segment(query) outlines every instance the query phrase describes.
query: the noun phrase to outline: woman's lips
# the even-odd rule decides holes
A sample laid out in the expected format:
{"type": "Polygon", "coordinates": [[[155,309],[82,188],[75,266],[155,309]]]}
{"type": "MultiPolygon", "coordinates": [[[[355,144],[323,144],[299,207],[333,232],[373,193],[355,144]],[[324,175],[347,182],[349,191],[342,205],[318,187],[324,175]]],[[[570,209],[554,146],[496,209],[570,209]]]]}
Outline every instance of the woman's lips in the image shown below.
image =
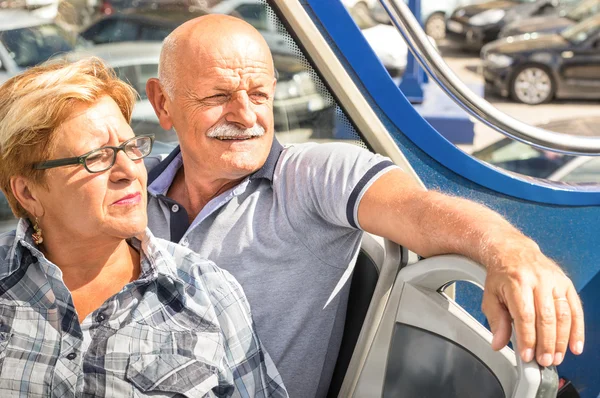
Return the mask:
{"type": "Polygon", "coordinates": [[[114,202],[113,205],[134,205],[140,203],[141,199],[141,193],[139,192],[135,192],[137,193],[130,194],[114,202]]]}

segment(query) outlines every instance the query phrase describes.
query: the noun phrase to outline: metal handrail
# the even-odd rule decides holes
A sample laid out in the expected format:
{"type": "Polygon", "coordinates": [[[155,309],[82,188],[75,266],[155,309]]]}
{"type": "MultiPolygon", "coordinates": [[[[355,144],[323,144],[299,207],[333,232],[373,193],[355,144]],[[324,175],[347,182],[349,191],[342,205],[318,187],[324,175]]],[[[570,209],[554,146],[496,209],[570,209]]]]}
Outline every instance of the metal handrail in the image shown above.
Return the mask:
{"type": "Polygon", "coordinates": [[[541,149],[573,155],[593,155],[600,156],[600,137],[594,137],[562,134],[526,124],[502,112],[470,90],[446,64],[434,45],[430,41],[417,20],[403,0],[379,0],[390,17],[392,22],[404,38],[413,54],[427,73],[456,103],[483,123],[493,129],[509,137],[541,149]]]}

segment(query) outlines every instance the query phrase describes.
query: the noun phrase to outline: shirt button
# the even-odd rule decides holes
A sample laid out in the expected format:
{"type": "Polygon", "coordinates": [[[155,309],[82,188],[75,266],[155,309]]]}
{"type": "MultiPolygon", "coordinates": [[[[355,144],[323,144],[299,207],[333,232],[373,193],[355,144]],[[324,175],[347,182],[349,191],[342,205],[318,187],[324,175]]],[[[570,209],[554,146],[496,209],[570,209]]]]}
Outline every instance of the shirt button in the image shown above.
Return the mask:
{"type": "Polygon", "coordinates": [[[186,238],[185,237],[181,243],[182,246],[187,247],[189,244],[189,240],[186,238]]]}
{"type": "Polygon", "coordinates": [[[106,317],[103,313],[99,313],[101,314],[98,314],[96,318],[96,322],[100,323],[104,321],[106,318],[106,317]]]}
{"type": "Polygon", "coordinates": [[[176,204],[174,205],[173,205],[171,209],[173,213],[174,211],[174,213],[177,212],[178,212],[179,208],[180,207],[176,204]]]}
{"type": "Polygon", "coordinates": [[[70,353],[65,357],[70,360],[74,360],[77,356],[77,354],[73,352],[70,353]]]}

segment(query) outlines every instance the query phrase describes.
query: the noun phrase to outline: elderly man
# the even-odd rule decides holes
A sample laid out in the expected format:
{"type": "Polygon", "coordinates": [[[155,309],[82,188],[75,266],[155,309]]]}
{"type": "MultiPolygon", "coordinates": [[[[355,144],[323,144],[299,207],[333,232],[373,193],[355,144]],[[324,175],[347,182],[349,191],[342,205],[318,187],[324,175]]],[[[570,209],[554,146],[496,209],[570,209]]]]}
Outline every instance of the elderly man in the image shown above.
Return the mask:
{"type": "Polygon", "coordinates": [[[258,32],[244,21],[229,16],[209,15],[190,21],[178,28],[165,41],[160,62],[159,78],[147,81],[147,93],[163,128],[176,130],[181,146],[149,173],[149,226],[157,236],[181,243],[229,270],[240,281],[248,296],[260,336],[278,366],[291,397],[325,396],[341,340],[347,288],[338,284],[358,251],[363,231],[384,236],[425,257],[448,253],[462,254],[488,267],[483,307],[494,334],[493,347],[498,350],[509,341],[511,317],[515,320],[521,356],[528,362],[535,357],[542,366],[561,363],[568,344],[575,354],[582,353],[584,340],[582,308],[573,285],[559,267],[541,253],[538,246],[495,213],[475,203],[422,189],[387,159],[347,144],[305,144],[284,148],[274,139],[273,100],[275,85],[273,62],[268,46],[258,32]]]}

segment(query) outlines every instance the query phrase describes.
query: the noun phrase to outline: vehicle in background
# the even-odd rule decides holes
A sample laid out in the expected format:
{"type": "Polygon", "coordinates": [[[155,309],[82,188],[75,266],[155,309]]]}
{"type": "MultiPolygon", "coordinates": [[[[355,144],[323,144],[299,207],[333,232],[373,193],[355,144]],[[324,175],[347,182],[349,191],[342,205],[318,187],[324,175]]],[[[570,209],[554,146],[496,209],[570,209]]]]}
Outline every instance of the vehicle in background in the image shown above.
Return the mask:
{"type": "Polygon", "coordinates": [[[522,19],[511,23],[505,26],[501,31],[499,35],[500,38],[530,33],[558,33],[567,28],[583,20],[600,12],[600,0],[585,0],[568,8],[551,15],[522,19]]]}
{"type": "Polygon", "coordinates": [[[450,16],[446,22],[446,34],[448,39],[457,43],[465,50],[478,51],[486,44],[497,39],[500,32],[504,26],[517,20],[530,17],[548,15],[577,2],[579,0],[496,0],[457,8],[450,16]]]}
{"type": "Polygon", "coordinates": [[[56,55],[62,53],[72,51],[77,47],[86,45],[76,34],[68,32],[51,20],[40,18],[26,10],[19,9],[0,10],[0,83],[28,68],[43,62],[56,55]]]}
{"type": "MultiPolygon", "coordinates": [[[[436,40],[444,39],[446,35],[446,19],[456,8],[480,2],[482,0],[423,0],[421,3],[421,13],[420,20],[427,35],[436,40]]],[[[373,18],[380,23],[390,23],[387,13],[380,2],[376,2],[372,11],[373,18]]],[[[404,0],[406,4],[409,0],[404,0]]]]}
{"type": "MultiPolygon", "coordinates": [[[[509,138],[504,138],[472,154],[473,156],[494,166],[513,172],[528,176],[569,183],[577,183],[596,184],[600,183],[600,157],[588,156],[572,156],[542,150],[509,138]]],[[[570,120],[561,120],[539,126],[552,131],[566,134],[575,131],[582,132],[581,128],[595,134],[596,127],[600,122],[600,118],[596,117],[587,119],[582,122],[570,120]]]]}
{"type": "MultiPolygon", "coordinates": [[[[162,42],[122,42],[112,44],[98,45],[85,50],[64,54],[64,58],[70,61],[74,61],[91,56],[96,56],[106,61],[108,65],[114,68],[118,77],[132,85],[138,93],[139,97],[132,115],[131,125],[136,134],[149,133],[154,133],[157,141],[166,142],[176,142],[177,138],[174,130],[166,131],[162,130],[154,111],[147,97],[145,86],[148,79],[158,75],[158,66],[162,42]]],[[[274,63],[278,73],[278,78],[273,106],[274,110],[274,118],[276,130],[285,131],[302,128],[306,123],[313,124],[314,119],[320,119],[323,123],[322,128],[331,131],[334,118],[333,99],[329,96],[324,96],[318,89],[313,77],[303,65],[298,62],[297,58],[274,53],[274,63]]]]}
{"type": "MultiPolygon", "coordinates": [[[[266,7],[264,2],[257,0],[225,0],[213,7],[209,12],[214,13],[233,15],[241,18],[252,24],[263,36],[274,53],[293,55],[300,51],[291,39],[287,38],[285,28],[277,20],[272,12],[266,7]]],[[[365,37],[380,59],[392,77],[401,77],[406,65],[407,46],[396,29],[390,26],[378,26],[374,21],[364,22],[362,31],[365,37]]],[[[358,1],[347,3],[351,5],[358,6],[363,3],[368,8],[379,1],[375,0],[367,3],[358,1]]]]}
{"type": "Polygon", "coordinates": [[[187,9],[175,9],[169,8],[165,9],[143,8],[141,9],[128,9],[122,12],[106,16],[96,21],[81,32],[80,36],[89,41],[95,44],[101,44],[114,43],[128,41],[161,41],[177,27],[183,23],[189,20],[207,13],[201,10],[190,11],[187,9]]]}
{"type": "Polygon", "coordinates": [[[88,0],[94,2],[93,9],[94,16],[104,16],[116,14],[130,9],[139,8],[161,9],[170,8],[177,8],[192,11],[199,9],[204,9],[206,1],[202,0],[88,0]]]}
{"type": "Polygon", "coordinates": [[[600,15],[595,15],[557,34],[535,34],[510,37],[498,40],[485,46],[481,52],[483,74],[487,89],[497,92],[504,96],[509,96],[517,101],[532,105],[544,103],[556,98],[600,98],[600,24],[600,15]]]}

